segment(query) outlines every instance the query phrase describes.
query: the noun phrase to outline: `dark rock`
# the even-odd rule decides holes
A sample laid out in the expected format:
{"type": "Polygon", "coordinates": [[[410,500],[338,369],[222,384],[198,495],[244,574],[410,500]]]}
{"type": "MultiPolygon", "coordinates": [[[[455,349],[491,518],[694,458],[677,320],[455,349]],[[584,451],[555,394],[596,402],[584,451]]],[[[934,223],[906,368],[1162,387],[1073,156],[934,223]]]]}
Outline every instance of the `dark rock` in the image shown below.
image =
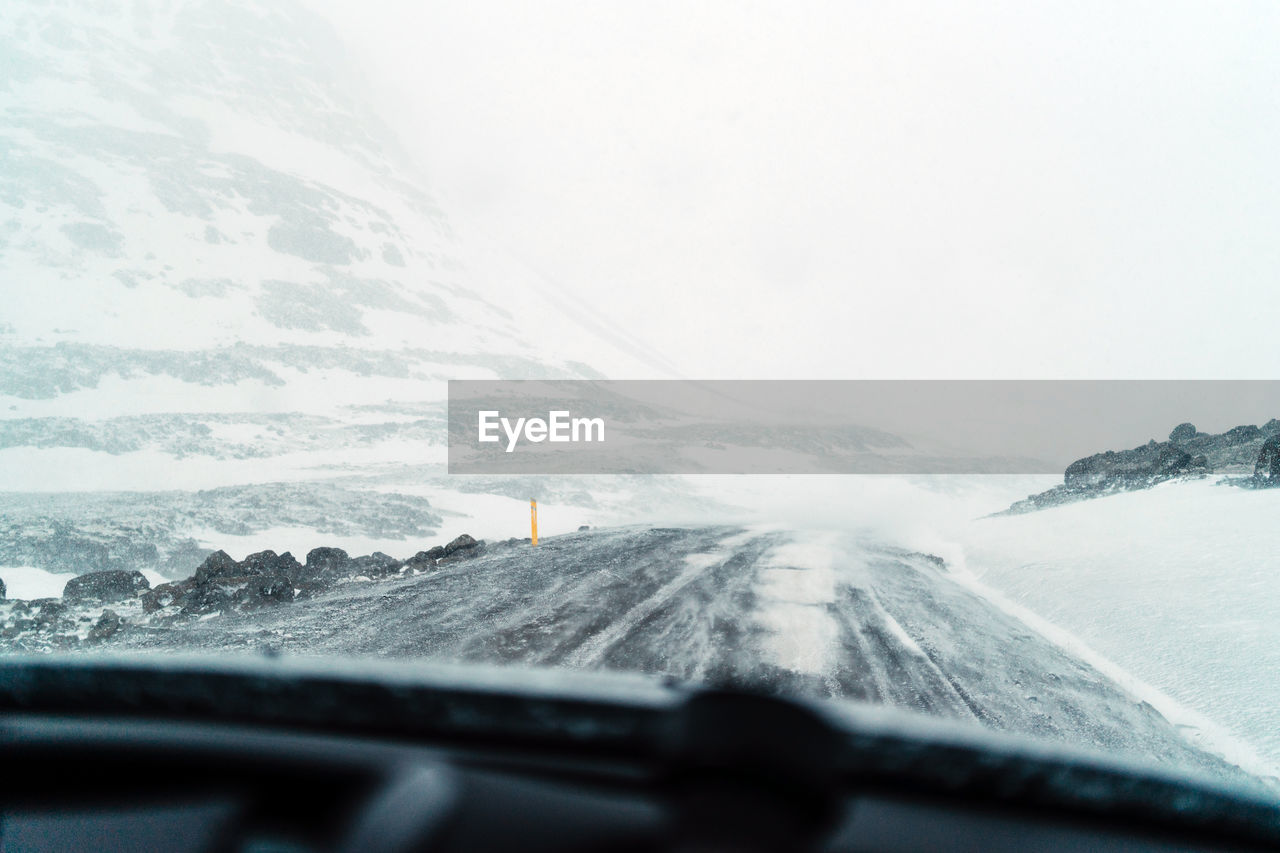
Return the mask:
{"type": "Polygon", "coordinates": [[[1195,426],[1188,422],[1184,422],[1173,429],[1168,437],[1170,441],[1179,443],[1187,441],[1194,438],[1197,434],[1197,430],[1195,426]]]}
{"type": "Polygon", "coordinates": [[[295,596],[293,582],[283,575],[267,576],[252,576],[238,594],[237,600],[245,609],[254,609],[259,607],[291,602],[295,596]]]}
{"type": "Polygon", "coordinates": [[[140,571],[108,570],[78,576],[68,581],[64,588],[63,599],[71,602],[94,601],[109,602],[122,600],[136,596],[150,588],[150,584],[140,571]]]}
{"type": "Polygon", "coordinates": [[[449,557],[454,555],[461,551],[478,548],[479,542],[469,535],[464,533],[460,535],[443,547],[443,557],[449,557]]]}
{"type": "Polygon", "coordinates": [[[1216,463],[1228,462],[1248,449],[1248,434],[1257,427],[1239,428],[1221,436],[1198,433],[1191,424],[1181,424],[1171,432],[1186,445],[1154,441],[1130,450],[1104,452],[1075,461],[1064,471],[1064,484],[1014,503],[1006,512],[1016,514],[1122,491],[1147,488],[1174,478],[1205,475],[1213,470],[1216,463]]]}
{"type": "Polygon", "coordinates": [[[28,601],[28,611],[32,616],[37,626],[43,629],[58,625],[68,613],[69,608],[62,600],[55,598],[44,598],[28,601]]]}
{"type": "Polygon", "coordinates": [[[197,569],[194,576],[196,584],[206,584],[221,578],[235,577],[242,574],[240,567],[225,551],[219,550],[209,556],[197,569]]]}
{"type": "Polygon", "coordinates": [[[588,531],[591,529],[589,525],[581,525],[578,529],[579,532],[583,532],[588,531]]]}
{"type": "Polygon", "coordinates": [[[405,562],[406,566],[412,569],[420,571],[435,567],[438,557],[435,552],[439,552],[439,555],[443,556],[443,548],[435,547],[429,550],[417,552],[415,555],[405,562]]]}
{"type": "Polygon", "coordinates": [[[375,552],[371,555],[359,557],[351,561],[351,573],[371,577],[384,577],[399,571],[404,563],[382,552],[375,552]]]}
{"type": "Polygon", "coordinates": [[[1280,434],[1276,434],[1267,439],[1263,444],[1254,468],[1253,479],[1257,485],[1270,488],[1280,487],[1280,434]]]}
{"type": "Polygon", "coordinates": [[[0,601],[6,597],[6,587],[4,583],[3,579],[0,579],[0,601]]]}
{"type": "Polygon", "coordinates": [[[1262,438],[1262,432],[1260,428],[1254,425],[1241,425],[1229,430],[1221,436],[1224,444],[1230,445],[1247,443],[1262,438]]]}
{"type": "Polygon", "coordinates": [[[191,590],[195,584],[193,579],[171,582],[158,585],[142,595],[141,598],[144,612],[151,613],[174,604],[191,590]]]}
{"type": "Polygon", "coordinates": [[[331,578],[348,574],[351,560],[347,552],[339,548],[321,547],[310,550],[307,555],[305,569],[301,580],[313,580],[321,578],[331,578]]]}
{"type": "Polygon", "coordinates": [[[304,568],[293,556],[289,551],[279,556],[272,550],[265,550],[248,556],[238,564],[239,570],[238,574],[242,576],[258,576],[286,577],[292,580],[300,580],[305,572],[304,568]]]}
{"type": "Polygon", "coordinates": [[[1273,418],[1260,428],[1262,433],[1268,437],[1275,435],[1280,434],[1280,419],[1273,418]]]}
{"type": "Polygon", "coordinates": [[[231,595],[227,589],[215,583],[195,584],[183,595],[176,601],[184,615],[203,615],[229,609],[232,603],[231,595]]]}
{"type": "Polygon", "coordinates": [[[0,629],[0,639],[12,640],[18,637],[22,634],[34,629],[35,625],[34,621],[29,619],[18,618],[4,624],[0,629]]]}
{"type": "Polygon", "coordinates": [[[446,554],[444,546],[434,546],[425,551],[425,555],[435,560],[442,559],[446,554]]]}
{"type": "Polygon", "coordinates": [[[113,610],[108,609],[103,612],[98,620],[88,633],[87,638],[89,642],[100,642],[118,633],[124,623],[122,617],[113,610]]]}
{"type": "Polygon", "coordinates": [[[1251,468],[1256,459],[1265,435],[1263,430],[1253,426],[1244,425],[1220,434],[1197,433],[1194,437],[1178,444],[1180,448],[1195,455],[1205,455],[1207,462],[1207,468],[1214,471],[1240,466],[1247,466],[1251,468]]]}
{"type": "Polygon", "coordinates": [[[1149,486],[1190,469],[1193,456],[1170,443],[1150,443],[1141,447],[1126,451],[1110,451],[1081,459],[1069,465],[1064,474],[1064,485],[1070,488],[1086,488],[1111,490],[1149,486]]]}
{"type": "Polygon", "coordinates": [[[311,598],[329,590],[331,586],[329,583],[319,580],[305,580],[295,584],[295,600],[311,598]]]}

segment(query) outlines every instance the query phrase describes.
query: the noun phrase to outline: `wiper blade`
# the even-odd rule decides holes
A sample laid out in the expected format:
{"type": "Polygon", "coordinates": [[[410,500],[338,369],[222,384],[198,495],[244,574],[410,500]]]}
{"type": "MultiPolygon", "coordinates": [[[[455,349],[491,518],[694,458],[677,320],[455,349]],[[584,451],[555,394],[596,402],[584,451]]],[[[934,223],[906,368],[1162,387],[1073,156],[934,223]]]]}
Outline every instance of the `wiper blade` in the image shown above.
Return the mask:
{"type": "Polygon", "coordinates": [[[659,776],[673,780],[720,775],[797,793],[818,816],[852,793],[933,797],[990,806],[1037,810],[1203,832],[1267,844],[1280,844],[1280,798],[1269,792],[929,718],[894,709],[802,701],[676,684],[645,676],[416,663],[249,658],[40,656],[0,658],[0,714],[23,712],[235,722],[449,744],[478,744],[640,760],[659,776]]]}

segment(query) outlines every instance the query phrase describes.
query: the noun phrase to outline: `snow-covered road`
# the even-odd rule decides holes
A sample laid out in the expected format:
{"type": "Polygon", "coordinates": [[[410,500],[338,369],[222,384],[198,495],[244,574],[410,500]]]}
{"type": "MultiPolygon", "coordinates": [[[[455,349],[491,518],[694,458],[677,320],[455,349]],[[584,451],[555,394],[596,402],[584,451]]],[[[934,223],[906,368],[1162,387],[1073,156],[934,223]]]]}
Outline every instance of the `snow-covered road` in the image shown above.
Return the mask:
{"type": "Polygon", "coordinates": [[[241,649],[272,645],[288,653],[392,656],[647,672],[702,682],[733,684],[803,695],[865,700],[1153,760],[1232,774],[1224,763],[1192,747],[1156,710],[953,579],[937,560],[839,534],[729,527],[628,528],[552,537],[537,547],[494,548],[486,555],[411,577],[347,584],[317,598],[247,615],[225,615],[159,629],[123,632],[118,643],[155,648],[241,649]]]}

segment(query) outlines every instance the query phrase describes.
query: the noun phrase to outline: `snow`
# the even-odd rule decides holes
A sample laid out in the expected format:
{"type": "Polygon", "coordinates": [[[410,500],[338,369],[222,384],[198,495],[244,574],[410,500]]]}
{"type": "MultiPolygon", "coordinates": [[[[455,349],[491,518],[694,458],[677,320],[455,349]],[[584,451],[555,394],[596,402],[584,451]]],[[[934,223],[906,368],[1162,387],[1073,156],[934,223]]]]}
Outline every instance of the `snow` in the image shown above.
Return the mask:
{"type": "MultiPolygon", "coordinates": [[[[61,596],[67,582],[78,575],[75,573],[57,573],[36,567],[24,566],[0,566],[0,580],[4,581],[6,588],[6,597],[12,599],[21,599],[56,598],[61,596]]],[[[152,587],[170,580],[154,570],[145,569],[141,571],[152,587]]]]}
{"type": "Polygon", "coordinates": [[[6,588],[6,596],[11,599],[30,599],[60,597],[67,581],[77,576],[73,573],[56,573],[35,567],[25,566],[0,566],[0,578],[4,581],[6,588]]]}
{"type": "MultiPolygon", "coordinates": [[[[717,520],[737,514],[787,529],[842,531],[944,558],[955,580],[1116,682],[1133,698],[1155,707],[1193,742],[1260,776],[1280,776],[1280,556],[1280,491],[1248,490],[1217,484],[1215,479],[1179,482],[1016,516],[991,516],[1021,498],[1060,482],[1060,477],[988,476],[913,477],[696,477],[686,480],[695,491],[741,509],[709,515],[717,520]]],[[[777,637],[774,655],[793,666],[820,667],[814,605],[801,603],[808,585],[800,571],[768,576],[760,619],[777,637]]],[[[879,618],[905,649],[920,651],[896,619],[884,611],[879,618]]],[[[808,566],[817,560],[812,555],[795,561],[808,566]]]]}
{"type": "Polygon", "coordinates": [[[793,542],[774,547],[766,557],[756,592],[761,604],[756,618],[770,634],[765,649],[775,664],[792,671],[822,675],[829,671],[839,628],[828,608],[835,602],[834,534],[824,534],[804,542],[793,542]]]}
{"type": "Polygon", "coordinates": [[[1280,491],[1241,490],[1207,480],[1163,484],[1150,490],[1121,494],[1023,515],[975,520],[962,533],[963,562],[957,574],[1001,594],[993,599],[1016,606],[1023,618],[1149,701],[1196,741],[1263,775],[1280,775],[1280,542],[1280,491]]]}

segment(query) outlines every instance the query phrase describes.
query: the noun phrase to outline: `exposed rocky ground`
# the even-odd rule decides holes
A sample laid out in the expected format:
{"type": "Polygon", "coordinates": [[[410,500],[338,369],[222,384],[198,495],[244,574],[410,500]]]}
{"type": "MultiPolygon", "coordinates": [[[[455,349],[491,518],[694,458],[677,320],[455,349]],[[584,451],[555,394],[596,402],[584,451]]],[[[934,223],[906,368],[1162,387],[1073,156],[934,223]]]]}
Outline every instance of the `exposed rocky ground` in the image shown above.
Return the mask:
{"type": "MultiPolygon", "coordinates": [[[[403,561],[380,552],[354,558],[340,548],[322,547],[311,550],[302,564],[290,553],[278,554],[269,550],[251,554],[237,562],[222,550],[209,555],[188,578],[152,586],[139,570],[109,569],[80,574],[68,581],[60,598],[0,601],[0,649],[11,651],[43,651],[72,649],[99,644],[126,627],[144,627],[150,630],[181,626],[194,619],[216,615],[251,612],[310,598],[342,584],[416,574],[484,553],[487,545],[464,533],[445,545],[430,547],[403,561]]],[[[498,547],[516,544],[512,539],[498,547]]],[[[0,579],[0,599],[5,591],[0,579]]]]}
{"type": "Polygon", "coordinates": [[[1073,501],[1150,487],[1169,480],[1207,476],[1211,474],[1227,475],[1229,484],[1252,488],[1280,487],[1280,420],[1272,419],[1261,426],[1241,425],[1220,434],[1200,433],[1193,424],[1183,423],[1174,428],[1165,442],[1152,441],[1133,449],[1100,453],[1075,461],[1065,470],[1063,484],[1015,503],[1005,512],[1014,514],[1037,510],[1073,501]]]}

